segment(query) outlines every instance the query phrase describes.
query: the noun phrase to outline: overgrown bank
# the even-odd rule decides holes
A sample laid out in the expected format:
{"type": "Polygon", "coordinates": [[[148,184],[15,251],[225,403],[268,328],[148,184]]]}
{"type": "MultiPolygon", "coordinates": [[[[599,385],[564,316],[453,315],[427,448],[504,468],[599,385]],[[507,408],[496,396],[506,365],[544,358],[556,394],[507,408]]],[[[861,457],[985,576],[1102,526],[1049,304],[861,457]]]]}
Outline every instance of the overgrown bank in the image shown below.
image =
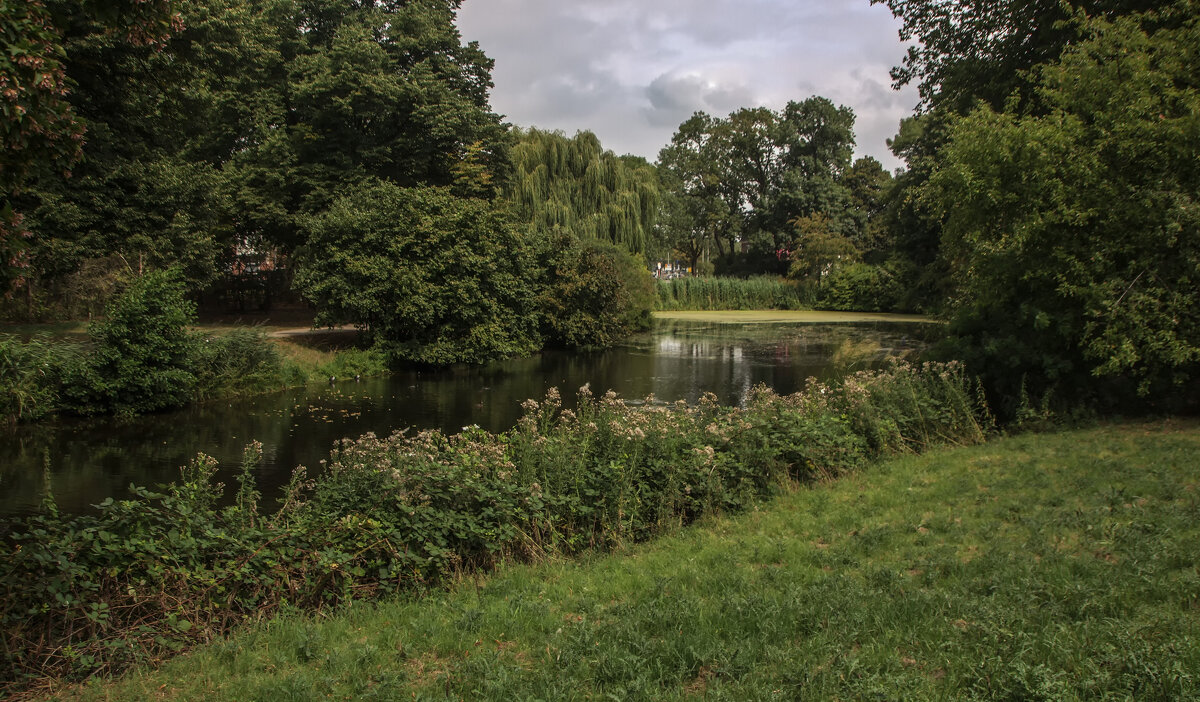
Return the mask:
{"type": "Polygon", "coordinates": [[[105,319],[89,326],[87,340],[42,339],[24,340],[0,335],[0,422],[32,421],[57,412],[81,415],[143,413],[177,408],[189,403],[218,397],[269,391],[311,382],[316,377],[370,375],[386,372],[387,364],[381,352],[365,349],[345,349],[336,354],[287,349],[269,339],[263,331],[251,328],[236,329],[224,334],[196,333],[187,327],[195,321],[195,307],[183,297],[183,291],[169,273],[150,273],[136,280],[109,306],[105,319]]]}
{"type": "Polygon", "coordinates": [[[160,697],[185,700],[326,699],[855,699],[945,700],[1084,699],[1195,700],[1200,686],[1200,593],[1195,546],[1200,537],[1200,493],[1194,458],[1200,450],[1200,424],[1170,420],[995,440],[984,445],[892,459],[862,474],[788,495],[740,517],[708,521],[703,526],[581,566],[562,561],[503,569],[489,578],[466,580],[448,593],[353,607],[328,619],[288,615],[116,684],[80,689],[71,699],[133,700],[160,697]]]}
{"type": "Polygon", "coordinates": [[[436,432],[347,440],[332,456],[324,473],[312,482],[298,471],[279,509],[263,510],[251,476],[258,455],[251,446],[234,506],[218,509],[210,461],[199,457],[164,494],[141,489],[129,500],[105,502],[97,515],[60,519],[49,501],[45,514],[18,525],[6,539],[10,557],[0,564],[0,620],[3,624],[3,681],[9,692],[54,679],[114,673],[131,664],[158,660],[182,648],[221,636],[246,619],[268,615],[285,606],[319,610],[352,600],[423,589],[456,574],[485,571],[504,559],[539,559],[548,554],[567,555],[640,541],[709,514],[736,512],[779,492],[786,484],[850,472],[883,455],[982,440],[987,423],[971,383],[958,365],[897,365],[888,371],[856,374],[832,385],[813,384],[803,393],[781,397],[760,389],[745,408],[647,404],[632,408],[611,395],[596,399],[584,388],[577,410],[562,410],[555,391],[543,402],[527,401],[525,417],[514,430],[496,435],[471,427],[452,437],[436,432]]]}

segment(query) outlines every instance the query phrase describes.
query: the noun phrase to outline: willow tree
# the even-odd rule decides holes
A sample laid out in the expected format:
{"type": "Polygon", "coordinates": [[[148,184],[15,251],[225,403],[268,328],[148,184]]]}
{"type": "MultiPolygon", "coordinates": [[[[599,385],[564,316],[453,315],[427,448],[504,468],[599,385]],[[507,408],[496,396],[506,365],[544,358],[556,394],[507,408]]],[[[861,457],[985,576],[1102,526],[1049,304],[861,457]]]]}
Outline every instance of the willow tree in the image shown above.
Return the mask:
{"type": "Polygon", "coordinates": [[[633,253],[644,253],[655,223],[660,197],[660,187],[655,168],[644,159],[633,156],[618,156],[602,147],[598,138],[590,132],[583,131],[570,138],[559,132],[530,129],[517,131],[518,142],[511,152],[513,170],[508,192],[519,218],[544,231],[562,228],[581,238],[614,243],[633,253]]]}

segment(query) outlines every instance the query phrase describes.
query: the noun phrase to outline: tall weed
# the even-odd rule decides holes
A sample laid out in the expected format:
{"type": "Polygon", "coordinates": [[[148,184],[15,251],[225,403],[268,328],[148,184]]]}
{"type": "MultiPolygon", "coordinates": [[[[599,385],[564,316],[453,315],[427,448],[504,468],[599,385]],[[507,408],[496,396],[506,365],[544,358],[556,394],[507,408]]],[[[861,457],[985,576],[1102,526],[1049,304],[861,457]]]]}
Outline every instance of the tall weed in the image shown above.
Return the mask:
{"type": "Polygon", "coordinates": [[[56,409],[58,377],[65,358],[76,355],[77,347],[69,344],[58,344],[39,339],[23,342],[15,337],[0,336],[0,423],[12,423],[39,419],[56,409]]]}

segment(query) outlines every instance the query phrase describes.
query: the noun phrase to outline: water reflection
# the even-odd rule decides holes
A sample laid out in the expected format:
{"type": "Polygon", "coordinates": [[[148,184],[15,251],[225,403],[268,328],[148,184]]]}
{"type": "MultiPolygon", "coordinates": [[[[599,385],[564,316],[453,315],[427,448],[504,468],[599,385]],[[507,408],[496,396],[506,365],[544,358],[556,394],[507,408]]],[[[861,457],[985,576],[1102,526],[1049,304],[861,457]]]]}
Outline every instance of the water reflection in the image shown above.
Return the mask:
{"type": "Polygon", "coordinates": [[[43,466],[48,464],[60,510],[76,513],[109,496],[121,497],[130,483],[152,486],[174,480],[180,467],[201,451],[219,460],[222,479],[230,483],[245,444],[254,439],[264,443],[264,460],[258,476],[266,494],[285,482],[296,464],[315,468],[336,439],[369,432],[385,435],[400,427],[439,428],[450,433],[472,423],[497,432],[513,425],[520,415],[520,401],[542,397],[551,386],[559,387],[569,405],[577,388],[588,382],[597,393],[611,388],[626,398],[641,398],[652,393],[660,400],[697,402],[702,393],[712,391],[725,403],[738,404],[758,382],[785,393],[801,388],[808,377],[830,374],[832,352],[845,341],[874,346],[873,362],[919,349],[937,329],[929,325],[877,324],[805,325],[733,325],[673,321],[658,323],[653,331],[606,352],[568,354],[552,352],[480,368],[457,368],[436,372],[401,372],[389,378],[313,386],[270,395],[211,403],[177,412],[133,419],[66,420],[17,428],[0,437],[0,516],[31,513],[38,505],[43,466]]]}

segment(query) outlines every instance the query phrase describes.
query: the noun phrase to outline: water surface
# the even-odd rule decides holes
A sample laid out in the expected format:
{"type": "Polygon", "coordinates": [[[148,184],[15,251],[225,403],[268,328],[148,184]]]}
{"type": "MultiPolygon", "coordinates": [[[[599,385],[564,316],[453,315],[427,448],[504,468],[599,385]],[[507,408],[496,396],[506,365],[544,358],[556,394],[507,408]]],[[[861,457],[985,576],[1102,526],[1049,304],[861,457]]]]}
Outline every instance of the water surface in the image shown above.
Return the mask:
{"type": "Polygon", "coordinates": [[[532,358],[435,372],[403,371],[386,378],[323,384],[266,395],[203,404],[179,411],[130,419],[63,420],[23,426],[0,435],[0,516],[33,513],[39,504],[44,464],[49,467],[56,499],[63,512],[79,512],[107,497],[121,498],[131,483],[154,488],[178,477],[179,469],[200,451],[219,460],[221,479],[230,485],[245,445],[255,439],[264,444],[264,461],[257,474],[264,494],[273,495],[299,464],[315,470],[337,439],[372,432],[384,436],[401,427],[438,428],[451,433],[473,423],[496,432],[512,427],[520,415],[520,401],[542,397],[550,387],[558,387],[569,406],[578,388],[587,383],[599,394],[610,388],[629,400],[652,394],[659,400],[697,402],[703,392],[714,392],[725,404],[739,404],[754,385],[763,383],[782,393],[797,391],[810,376],[823,377],[840,370],[832,362],[833,351],[846,341],[876,348],[868,363],[922,348],[936,327],[923,324],[724,324],[659,320],[651,332],[639,335],[611,350],[589,353],[548,352],[532,358]]]}

